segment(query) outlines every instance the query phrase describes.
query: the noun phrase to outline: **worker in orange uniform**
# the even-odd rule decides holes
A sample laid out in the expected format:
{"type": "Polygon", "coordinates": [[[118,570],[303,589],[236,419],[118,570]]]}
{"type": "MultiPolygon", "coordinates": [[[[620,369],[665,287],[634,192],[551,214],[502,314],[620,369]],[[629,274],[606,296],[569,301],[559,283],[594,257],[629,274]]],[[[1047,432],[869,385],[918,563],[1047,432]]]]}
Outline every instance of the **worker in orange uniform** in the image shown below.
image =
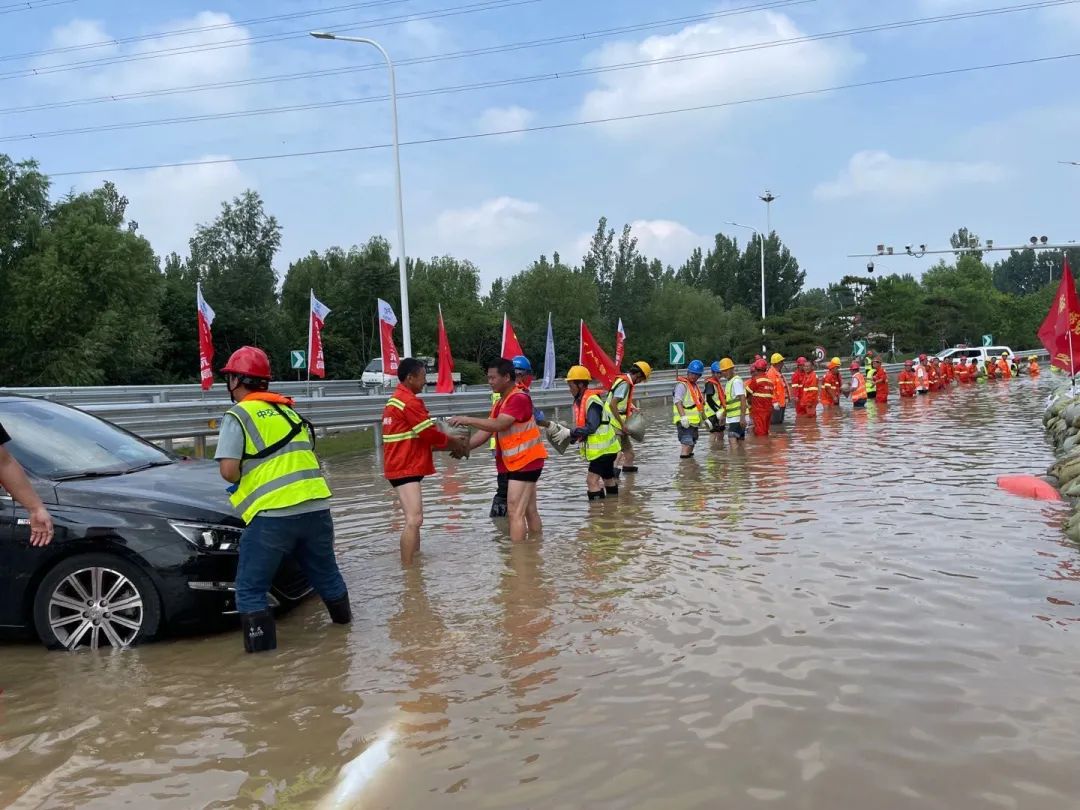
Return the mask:
{"type": "Polygon", "coordinates": [[[755,435],[767,437],[773,416],[775,403],[774,399],[775,391],[774,381],[769,373],[770,367],[763,359],[758,359],[751,367],[752,376],[745,386],[747,394],[750,398],[750,409],[755,435]]]}
{"type": "Polygon", "coordinates": [[[384,463],[384,475],[394,489],[405,515],[405,525],[400,538],[401,561],[405,565],[411,565],[420,545],[420,531],[423,524],[423,505],[421,483],[424,477],[434,474],[433,450],[448,450],[456,457],[464,456],[466,445],[463,438],[448,435],[435,426],[424,403],[418,396],[425,388],[427,371],[424,363],[414,358],[401,359],[398,369],[399,384],[384,409],[382,422],[384,463]]]}
{"type": "Polygon", "coordinates": [[[772,353],[767,374],[773,383],[773,412],[771,418],[772,424],[783,424],[789,395],[786,381],[783,375],[783,366],[785,359],[780,353],[772,353]]]}
{"type": "Polygon", "coordinates": [[[941,390],[942,386],[940,367],[937,357],[932,357],[929,359],[928,372],[928,378],[929,390],[932,392],[937,392],[941,390]]]}
{"type": "Polygon", "coordinates": [[[480,447],[492,437],[496,439],[496,467],[498,475],[505,475],[507,480],[507,510],[511,542],[525,542],[528,534],[538,535],[542,527],[537,505],[537,486],[547,455],[536,419],[532,400],[526,385],[518,381],[517,370],[512,361],[500,357],[489,365],[487,377],[491,390],[500,395],[487,418],[460,416],[450,418],[450,423],[457,427],[472,427],[477,431],[468,442],[470,450],[480,447]]]}
{"type": "Polygon", "coordinates": [[[1036,354],[1028,356],[1028,374],[1032,377],[1036,377],[1040,375],[1040,370],[1036,354]]]}
{"type": "Polygon", "coordinates": [[[916,383],[916,393],[920,395],[925,395],[929,393],[929,373],[927,357],[925,354],[921,354],[915,367],[916,383]]]}
{"type": "Polygon", "coordinates": [[[873,374],[876,390],[876,396],[875,401],[880,404],[887,404],[889,392],[889,378],[880,356],[874,358],[873,374]]]}
{"type": "Polygon", "coordinates": [[[832,357],[823,376],[820,394],[820,400],[823,407],[827,409],[839,406],[842,386],[840,371],[841,362],[839,357],[832,357]]]}
{"type": "Polygon", "coordinates": [[[865,408],[868,397],[866,386],[866,379],[861,367],[858,362],[853,361],[849,368],[851,375],[850,387],[847,392],[854,408],[860,409],[865,408]]]}
{"type": "Polygon", "coordinates": [[[907,360],[904,364],[904,369],[898,374],[898,383],[899,393],[901,398],[914,398],[917,384],[917,378],[914,372],[914,364],[912,360],[907,360]]]}
{"type": "Polygon", "coordinates": [[[972,358],[965,360],[962,359],[957,370],[957,378],[959,383],[964,384],[975,383],[977,372],[978,371],[975,360],[972,358]]]}
{"type": "Polygon", "coordinates": [[[802,401],[802,382],[807,362],[805,357],[799,356],[796,361],[795,368],[790,377],[790,389],[793,402],[795,403],[796,415],[801,415],[802,401]]]}
{"type": "Polygon", "coordinates": [[[812,361],[808,361],[805,357],[799,357],[798,361],[803,369],[800,379],[799,398],[797,402],[796,411],[797,416],[816,418],[819,395],[819,381],[812,361]]]}
{"type": "Polygon", "coordinates": [[[939,369],[943,388],[947,388],[954,382],[954,368],[951,359],[947,358],[940,361],[939,369]]]}
{"type": "Polygon", "coordinates": [[[997,369],[1000,377],[1007,380],[1012,378],[1012,374],[1008,352],[1002,352],[1000,357],[997,362],[997,369]]]}
{"type": "Polygon", "coordinates": [[[985,361],[984,366],[987,379],[991,380],[996,379],[997,373],[997,363],[994,358],[988,356],[985,361]]]}

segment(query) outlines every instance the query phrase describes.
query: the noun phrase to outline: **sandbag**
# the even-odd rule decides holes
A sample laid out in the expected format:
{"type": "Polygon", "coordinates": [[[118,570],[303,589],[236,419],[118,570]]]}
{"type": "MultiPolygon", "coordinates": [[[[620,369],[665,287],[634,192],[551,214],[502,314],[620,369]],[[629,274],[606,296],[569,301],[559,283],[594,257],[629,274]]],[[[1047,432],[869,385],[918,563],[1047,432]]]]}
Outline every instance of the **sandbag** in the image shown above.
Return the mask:
{"type": "Polygon", "coordinates": [[[640,411],[634,411],[626,420],[624,425],[625,431],[634,441],[640,442],[644,440],[646,428],[646,421],[643,415],[640,411]]]}
{"type": "Polygon", "coordinates": [[[1066,437],[1062,443],[1062,451],[1067,452],[1075,447],[1079,438],[1077,433],[1073,431],[1066,437]]]}
{"type": "Polygon", "coordinates": [[[549,442],[559,455],[563,455],[571,443],[571,430],[562,423],[551,421],[546,429],[545,434],[549,442]]]}

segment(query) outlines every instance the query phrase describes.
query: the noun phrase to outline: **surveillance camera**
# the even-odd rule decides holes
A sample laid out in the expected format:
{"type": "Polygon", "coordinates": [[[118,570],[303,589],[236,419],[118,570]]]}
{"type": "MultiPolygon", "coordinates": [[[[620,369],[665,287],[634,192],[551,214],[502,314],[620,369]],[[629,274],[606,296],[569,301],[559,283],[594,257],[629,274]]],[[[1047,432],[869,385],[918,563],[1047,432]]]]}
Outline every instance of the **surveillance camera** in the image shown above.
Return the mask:
{"type": "Polygon", "coordinates": [[[1045,245],[1048,241],[1048,237],[1044,235],[1040,237],[1040,242],[1045,245]]]}
{"type": "Polygon", "coordinates": [[[907,252],[911,252],[912,246],[911,244],[906,244],[905,247],[905,251],[907,252]]]}
{"type": "Polygon", "coordinates": [[[873,261],[869,261],[866,266],[867,272],[869,273],[873,273],[875,268],[874,262],[873,261]]]}

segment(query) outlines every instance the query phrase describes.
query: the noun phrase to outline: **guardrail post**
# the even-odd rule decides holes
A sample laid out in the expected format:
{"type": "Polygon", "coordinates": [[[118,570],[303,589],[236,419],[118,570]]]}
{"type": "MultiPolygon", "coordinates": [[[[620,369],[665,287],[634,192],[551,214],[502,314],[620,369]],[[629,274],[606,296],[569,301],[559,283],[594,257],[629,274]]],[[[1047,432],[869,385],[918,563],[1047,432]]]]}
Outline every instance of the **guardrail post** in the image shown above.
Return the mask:
{"type": "Polygon", "coordinates": [[[201,435],[194,437],[194,454],[195,458],[201,459],[205,458],[206,452],[206,436],[201,435]]]}
{"type": "Polygon", "coordinates": [[[374,439],[376,459],[378,464],[381,466],[383,462],[383,435],[382,422],[378,421],[373,426],[374,439]]]}

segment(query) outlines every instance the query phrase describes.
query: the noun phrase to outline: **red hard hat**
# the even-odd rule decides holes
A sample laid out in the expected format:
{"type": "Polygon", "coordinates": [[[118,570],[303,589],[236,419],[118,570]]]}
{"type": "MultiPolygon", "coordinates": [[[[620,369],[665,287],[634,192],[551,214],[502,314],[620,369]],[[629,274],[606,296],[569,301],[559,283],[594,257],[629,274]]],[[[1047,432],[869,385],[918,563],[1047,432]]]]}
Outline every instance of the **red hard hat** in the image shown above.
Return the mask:
{"type": "Polygon", "coordinates": [[[805,357],[801,356],[797,358],[797,364],[803,364],[807,363],[807,361],[805,357]]]}
{"type": "Polygon", "coordinates": [[[262,349],[251,346],[244,346],[232,353],[227,362],[221,369],[222,374],[233,374],[268,380],[272,378],[270,363],[267,355],[262,349]]]}
{"type": "Polygon", "coordinates": [[[914,361],[910,360],[906,360],[905,362],[905,366],[911,367],[914,365],[914,361]]]}
{"type": "Polygon", "coordinates": [[[927,359],[927,355],[925,354],[921,354],[920,353],[919,358],[922,361],[926,361],[927,359]]]}
{"type": "Polygon", "coordinates": [[[757,371],[767,371],[768,365],[764,359],[759,357],[752,365],[752,370],[757,371]]]}
{"type": "Polygon", "coordinates": [[[849,370],[854,371],[858,371],[861,367],[859,363],[854,361],[850,364],[849,370]]]}

